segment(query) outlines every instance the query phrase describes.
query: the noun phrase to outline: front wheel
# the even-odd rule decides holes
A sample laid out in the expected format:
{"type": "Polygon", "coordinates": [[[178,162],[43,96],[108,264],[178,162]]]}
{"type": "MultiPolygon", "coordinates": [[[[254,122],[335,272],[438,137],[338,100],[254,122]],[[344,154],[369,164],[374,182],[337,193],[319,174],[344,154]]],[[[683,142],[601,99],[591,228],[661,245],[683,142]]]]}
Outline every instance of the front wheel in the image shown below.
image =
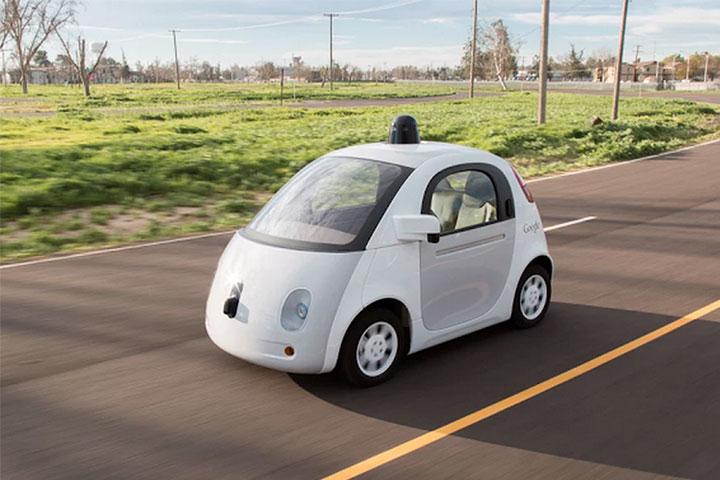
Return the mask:
{"type": "Polygon", "coordinates": [[[551,286],[549,273],[542,267],[538,265],[530,265],[525,271],[521,277],[516,290],[511,320],[514,325],[519,328],[528,328],[537,325],[544,317],[550,305],[551,291],[551,286]]]}
{"type": "Polygon", "coordinates": [[[394,374],[405,353],[406,337],[399,318],[391,311],[379,308],[361,314],[351,325],[346,334],[340,351],[339,366],[340,372],[347,381],[356,386],[363,387],[369,387],[384,382],[394,374]]]}

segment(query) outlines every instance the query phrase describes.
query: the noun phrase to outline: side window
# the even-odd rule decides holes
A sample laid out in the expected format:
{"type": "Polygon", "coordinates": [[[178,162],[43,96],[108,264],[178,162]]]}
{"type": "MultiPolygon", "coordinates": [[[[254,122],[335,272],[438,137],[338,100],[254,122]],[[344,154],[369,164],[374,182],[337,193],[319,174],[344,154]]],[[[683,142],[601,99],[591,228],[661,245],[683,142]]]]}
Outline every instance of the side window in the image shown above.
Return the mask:
{"type": "Polygon", "coordinates": [[[442,234],[454,231],[497,221],[497,195],[493,183],[485,173],[474,170],[466,170],[447,175],[438,182],[432,194],[430,208],[431,212],[440,220],[442,234]]]}

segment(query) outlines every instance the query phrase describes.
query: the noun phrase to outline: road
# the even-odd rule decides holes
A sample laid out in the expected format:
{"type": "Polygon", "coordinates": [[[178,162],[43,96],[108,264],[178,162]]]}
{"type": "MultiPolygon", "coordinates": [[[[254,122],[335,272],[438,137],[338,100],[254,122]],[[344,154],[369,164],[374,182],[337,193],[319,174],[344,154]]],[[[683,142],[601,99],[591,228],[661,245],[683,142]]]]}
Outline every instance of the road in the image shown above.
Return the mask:
{"type": "MultiPolygon", "coordinates": [[[[523,332],[501,325],[411,356],[393,381],[369,390],[351,390],[332,376],[289,375],[249,365],[218,350],[204,335],[203,306],[214,268],[228,234],[0,269],[2,320],[2,416],[0,472],[3,479],[149,478],[317,478],[334,473],[585,362],[720,298],[720,142],[646,160],[531,183],[547,227],[590,215],[598,218],[547,233],[557,267],[553,305],[543,325],[523,332]]],[[[581,376],[434,443],[367,472],[363,478],[661,478],[665,476],[720,479],[720,310],[708,315],[581,376]]]]}

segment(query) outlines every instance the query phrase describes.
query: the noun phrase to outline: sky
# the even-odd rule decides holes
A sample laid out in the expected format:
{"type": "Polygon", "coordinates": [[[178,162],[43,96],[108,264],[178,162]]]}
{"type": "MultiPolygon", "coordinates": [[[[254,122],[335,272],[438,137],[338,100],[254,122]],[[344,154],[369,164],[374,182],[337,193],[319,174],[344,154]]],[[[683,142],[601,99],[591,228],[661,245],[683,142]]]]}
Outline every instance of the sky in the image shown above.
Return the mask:
{"type": "MultiPolygon", "coordinates": [[[[289,63],[293,55],[300,55],[307,64],[317,65],[328,62],[329,21],[322,12],[340,12],[334,23],[335,60],[341,64],[349,63],[365,68],[414,64],[420,66],[454,66],[460,63],[463,43],[467,40],[471,30],[472,0],[85,0],[77,15],[77,26],[70,27],[72,32],[80,31],[91,41],[109,40],[108,55],[119,60],[123,52],[131,65],[138,61],[145,63],[158,59],[163,63],[172,59],[172,40],[168,29],[178,29],[179,60],[186,61],[193,57],[227,66],[232,64],[253,65],[261,61],[289,63]]],[[[625,60],[632,60],[639,44],[641,60],[650,60],[674,53],[710,52],[720,54],[720,0],[633,0],[629,7],[625,60]]],[[[588,55],[602,51],[615,54],[622,0],[550,0],[549,55],[557,57],[568,53],[571,43],[588,55]]],[[[508,26],[512,39],[519,44],[519,57],[529,63],[539,48],[540,0],[477,0],[481,25],[501,18],[508,26]]],[[[58,45],[47,45],[53,59],[58,45]]]]}

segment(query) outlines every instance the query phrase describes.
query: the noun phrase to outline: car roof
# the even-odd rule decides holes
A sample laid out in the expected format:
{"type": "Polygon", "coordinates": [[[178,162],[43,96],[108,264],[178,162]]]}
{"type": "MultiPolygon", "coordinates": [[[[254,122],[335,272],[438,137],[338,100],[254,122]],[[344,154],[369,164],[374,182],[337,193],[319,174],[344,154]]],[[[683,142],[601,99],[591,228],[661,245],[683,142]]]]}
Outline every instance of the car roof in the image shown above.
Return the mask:
{"type": "Polygon", "coordinates": [[[428,161],[438,157],[454,154],[464,154],[469,161],[480,162],[484,161],[495,164],[501,159],[488,152],[465,146],[438,142],[428,142],[424,141],[417,144],[401,144],[375,143],[352,146],[331,152],[328,156],[341,156],[370,159],[395,164],[412,168],[416,168],[428,161]]]}

